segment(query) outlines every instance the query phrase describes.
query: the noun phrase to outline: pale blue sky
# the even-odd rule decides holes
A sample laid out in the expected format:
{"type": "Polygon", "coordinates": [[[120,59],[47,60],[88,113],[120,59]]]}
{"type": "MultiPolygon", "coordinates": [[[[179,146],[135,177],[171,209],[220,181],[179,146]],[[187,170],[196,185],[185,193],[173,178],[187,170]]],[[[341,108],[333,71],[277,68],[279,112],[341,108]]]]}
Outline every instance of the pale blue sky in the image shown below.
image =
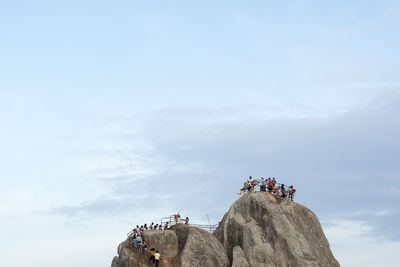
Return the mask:
{"type": "Polygon", "coordinates": [[[3,265],[23,267],[51,266],[80,267],[109,266],[118,244],[133,225],[154,221],[177,210],[199,222],[205,222],[207,213],[217,223],[234,200],[245,176],[275,176],[287,183],[293,183],[298,188],[297,201],[306,205],[319,216],[335,254],[342,266],[380,266],[399,262],[400,234],[397,228],[400,185],[399,180],[400,86],[400,4],[395,1],[254,1],[145,1],[1,1],[0,6],[0,252],[3,265]],[[16,261],[22,249],[28,248],[25,258],[16,261]]]}

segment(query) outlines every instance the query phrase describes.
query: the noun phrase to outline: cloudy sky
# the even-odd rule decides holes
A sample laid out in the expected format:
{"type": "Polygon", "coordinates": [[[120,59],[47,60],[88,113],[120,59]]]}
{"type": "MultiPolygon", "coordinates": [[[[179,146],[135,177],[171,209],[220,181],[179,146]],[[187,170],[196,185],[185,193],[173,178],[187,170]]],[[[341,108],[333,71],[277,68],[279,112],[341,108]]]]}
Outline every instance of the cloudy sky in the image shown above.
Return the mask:
{"type": "Polygon", "coordinates": [[[109,266],[119,244],[134,225],[152,222],[177,211],[194,222],[205,223],[208,217],[216,224],[234,201],[245,177],[275,176],[282,182],[292,184],[298,189],[296,200],[312,209],[320,219],[334,254],[343,266],[392,266],[400,261],[400,232],[398,228],[400,195],[400,51],[400,4],[395,1],[247,1],[91,1],[1,1],[0,6],[0,254],[2,265],[12,267],[90,267],[109,266]]]}

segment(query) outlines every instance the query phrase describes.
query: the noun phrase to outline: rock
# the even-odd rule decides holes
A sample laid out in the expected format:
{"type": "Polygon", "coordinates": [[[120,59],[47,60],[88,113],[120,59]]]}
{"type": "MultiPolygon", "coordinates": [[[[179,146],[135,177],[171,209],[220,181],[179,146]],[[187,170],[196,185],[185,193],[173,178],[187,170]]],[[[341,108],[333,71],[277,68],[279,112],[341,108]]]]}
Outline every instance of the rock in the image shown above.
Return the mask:
{"type": "Polygon", "coordinates": [[[141,253],[136,249],[135,249],[130,245],[129,238],[119,244],[118,249],[118,254],[119,256],[114,257],[112,263],[111,267],[131,267],[135,266],[145,267],[149,267],[150,265],[149,260],[148,262],[149,257],[143,253],[141,253]]]}
{"type": "MultiPolygon", "coordinates": [[[[224,216],[213,235],[204,230],[191,226],[180,224],[172,226],[171,230],[163,231],[156,230],[143,232],[143,237],[149,248],[153,247],[160,252],[162,258],[159,267],[276,267],[280,266],[289,267],[303,266],[320,267],[339,267],[338,263],[332,254],[327,240],[316,216],[304,206],[282,198],[273,196],[266,192],[258,192],[245,195],[235,202],[224,216]]],[[[129,244],[129,240],[125,240],[118,247],[118,256],[113,258],[112,267],[148,267],[153,265],[149,263],[149,256],[139,252],[129,244]]]]}
{"type": "Polygon", "coordinates": [[[118,267],[119,259],[119,257],[117,256],[115,256],[112,261],[111,267],[118,267]]]}
{"type": "Polygon", "coordinates": [[[239,246],[235,246],[233,249],[232,256],[232,267],[249,267],[249,264],[246,258],[244,251],[239,246]]]}
{"type": "MultiPolygon", "coordinates": [[[[215,267],[229,267],[229,260],[226,254],[225,249],[215,236],[204,230],[194,227],[181,224],[171,226],[171,230],[163,231],[156,230],[152,231],[144,231],[143,238],[148,244],[149,249],[153,247],[160,252],[162,259],[160,262],[160,267],[196,267],[200,266],[215,267]]],[[[138,250],[130,246],[128,238],[118,246],[118,256],[114,257],[111,267],[144,267],[151,266],[148,260],[149,256],[139,252],[138,250]]]]}
{"type": "Polygon", "coordinates": [[[159,253],[165,257],[173,257],[177,256],[178,252],[179,252],[178,239],[175,233],[175,231],[169,230],[164,231],[156,230],[149,230],[151,231],[147,231],[143,232],[143,237],[144,239],[147,243],[149,249],[152,248],[156,248],[159,252],[159,253]]]}
{"type": "Polygon", "coordinates": [[[199,266],[216,267],[229,267],[229,261],[224,248],[217,238],[205,230],[181,224],[178,224],[171,227],[175,231],[178,239],[181,257],[180,260],[182,267],[195,267],[199,266]]]}
{"type": "Polygon", "coordinates": [[[236,264],[240,259],[243,260],[243,256],[237,247],[241,248],[245,255],[250,266],[322,266],[320,267],[340,266],[330,251],[329,244],[323,232],[320,224],[316,216],[308,209],[301,205],[282,198],[273,196],[266,192],[258,192],[245,195],[235,202],[224,216],[222,221],[219,225],[214,234],[224,246],[231,263],[236,264]]]}

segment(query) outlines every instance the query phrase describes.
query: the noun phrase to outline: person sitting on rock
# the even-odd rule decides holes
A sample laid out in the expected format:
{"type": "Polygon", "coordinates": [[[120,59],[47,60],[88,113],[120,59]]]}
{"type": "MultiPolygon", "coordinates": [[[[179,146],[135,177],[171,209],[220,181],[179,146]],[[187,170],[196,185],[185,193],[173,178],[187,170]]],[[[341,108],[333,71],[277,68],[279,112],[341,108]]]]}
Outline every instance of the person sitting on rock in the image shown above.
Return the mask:
{"type": "Polygon", "coordinates": [[[158,228],[158,230],[162,230],[162,225],[160,224],[158,228]]]}
{"type": "Polygon", "coordinates": [[[154,255],[155,266],[158,267],[159,265],[159,263],[161,256],[158,251],[158,249],[154,255]]]}
{"type": "Polygon", "coordinates": [[[164,228],[164,230],[169,230],[168,226],[168,222],[166,222],[164,228]]]}
{"type": "Polygon", "coordinates": [[[154,230],[158,230],[158,224],[156,224],[154,228],[154,230]]]}
{"type": "Polygon", "coordinates": [[[245,182],[243,185],[243,186],[240,190],[239,194],[241,195],[246,192],[247,187],[247,183],[245,182]]]}
{"type": "Polygon", "coordinates": [[[246,185],[247,192],[249,193],[253,190],[253,186],[252,183],[247,182],[246,185]]]}
{"type": "Polygon", "coordinates": [[[263,176],[261,179],[260,188],[261,193],[262,192],[266,192],[266,180],[264,180],[263,176]]]}
{"type": "Polygon", "coordinates": [[[296,191],[297,190],[293,188],[293,186],[292,184],[289,188],[289,199],[293,201],[294,195],[294,194],[296,191]]]}
{"type": "Polygon", "coordinates": [[[272,194],[276,196],[277,194],[278,196],[278,192],[280,188],[279,184],[278,186],[274,187],[272,194]]]}
{"type": "Polygon", "coordinates": [[[272,179],[270,178],[268,178],[268,190],[271,194],[274,188],[274,184],[272,179]]]}

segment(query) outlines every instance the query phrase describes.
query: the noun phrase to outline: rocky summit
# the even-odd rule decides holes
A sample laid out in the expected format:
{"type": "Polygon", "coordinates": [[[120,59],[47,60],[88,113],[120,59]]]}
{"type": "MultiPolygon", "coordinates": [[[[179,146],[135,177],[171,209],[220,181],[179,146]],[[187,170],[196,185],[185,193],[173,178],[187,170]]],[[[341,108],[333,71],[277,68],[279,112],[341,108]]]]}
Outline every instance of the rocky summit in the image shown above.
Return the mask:
{"type": "MultiPolygon", "coordinates": [[[[340,266],[332,254],[329,245],[318,220],[314,213],[302,205],[280,197],[274,196],[267,192],[258,192],[244,195],[232,205],[213,234],[195,227],[182,224],[173,225],[170,230],[161,231],[157,230],[145,231],[142,238],[147,242],[149,248],[155,247],[162,256],[159,267],[236,267],[315,266],[328,267],[340,266]]],[[[135,267],[154,266],[149,260],[150,256],[140,252],[131,246],[127,239],[118,246],[118,254],[112,261],[112,267],[135,267]]]]}

